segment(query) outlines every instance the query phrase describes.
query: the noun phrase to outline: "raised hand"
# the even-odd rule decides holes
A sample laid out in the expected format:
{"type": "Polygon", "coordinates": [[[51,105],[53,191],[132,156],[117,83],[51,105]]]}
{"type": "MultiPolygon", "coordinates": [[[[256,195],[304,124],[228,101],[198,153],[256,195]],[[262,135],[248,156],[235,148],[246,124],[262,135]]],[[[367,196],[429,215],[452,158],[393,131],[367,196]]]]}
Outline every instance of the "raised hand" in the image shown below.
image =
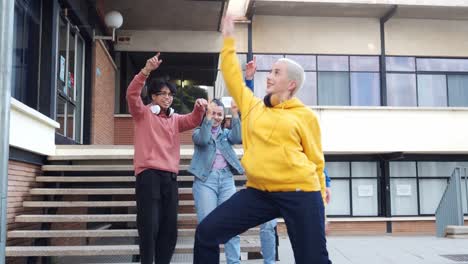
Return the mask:
{"type": "Polygon", "coordinates": [[[256,57],[253,57],[253,60],[249,61],[246,65],[246,79],[249,80],[253,80],[254,76],[256,72],[256,57]]]}
{"type": "Polygon", "coordinates": [[[224,37],[232,37],[234,33],[234,18],[232,15],[228,14],[223,18],[222,27],[222,32],[224,37]]]}
{"type": "Polygon", "coordinates": [[[159,67],[162,62],[162,60],[159,60],[160,53],[158,52],[155,56],[147,60],[145,67],[142,70],[143,74],[148,75],[159,67]]]}
{"type": "Polygon", "coordinates": [[[210,100],[207,105],[206,110],[206,118],[207,120],[211,120],[213,115],[213,107],[211,101],[212,100],[210,100]]]}
{"type": "Polygon", "coordinates": [[[196,99],[194,106],[194,108],[198,108],[203,107],[205,111],[206,109],[207,111],[208,104],[207,100],[202,98],[197,98],[199,99],[196,99]]]}
{"type": "Polygon", "coordinates": [[[239,110],[237,105],[234,100],[231,100],[231,112],[233,117],[238,117],[239,110]]]}

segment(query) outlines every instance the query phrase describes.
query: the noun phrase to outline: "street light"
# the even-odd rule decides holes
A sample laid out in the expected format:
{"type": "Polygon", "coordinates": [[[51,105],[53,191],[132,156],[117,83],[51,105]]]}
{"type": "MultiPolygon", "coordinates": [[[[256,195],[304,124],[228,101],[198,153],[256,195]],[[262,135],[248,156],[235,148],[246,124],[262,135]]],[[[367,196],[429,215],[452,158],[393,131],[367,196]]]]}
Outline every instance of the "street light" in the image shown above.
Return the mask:
{"type": "Polygon", "coordinates": [[[112,36],[101,36],[95,35],[95,30],[93,30],[93,36],[94,40],[100,40],[98,39],[105,40],[110,40],[115,41],[115,30],[121,27],[123,23],[123,18],[121,14],[117,11],[110,11],[110,12],[106,14],[104,19],[106,26],[112,29],[112,36]]]}

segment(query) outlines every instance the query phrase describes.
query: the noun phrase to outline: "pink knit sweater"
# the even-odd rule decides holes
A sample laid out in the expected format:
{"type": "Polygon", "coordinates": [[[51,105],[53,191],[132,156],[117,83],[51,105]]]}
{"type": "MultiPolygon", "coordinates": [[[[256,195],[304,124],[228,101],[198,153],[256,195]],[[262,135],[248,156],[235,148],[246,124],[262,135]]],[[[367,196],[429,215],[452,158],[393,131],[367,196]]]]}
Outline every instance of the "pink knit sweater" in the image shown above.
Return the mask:
{"type": "Polygon", "coordinates": [[[134,158],[134,163],[135,175],[137,175],[146,169],[155,169],[177,173],[179,169],[180,153],[180,137],[179,133],[197,127],[201,122],[204,112],[203,106],[195,107],[192,113],[184,115],[175,114],[170,117],[168,117],[163,114],[157,115],[151,112],[150,106],[145,106],[142,101],[140,95],[147,77],[140,73],[134,77],[128,88],[126,96],[130,112],[133,118],[134,124],[134,145],[135,149],[134,158]]]}

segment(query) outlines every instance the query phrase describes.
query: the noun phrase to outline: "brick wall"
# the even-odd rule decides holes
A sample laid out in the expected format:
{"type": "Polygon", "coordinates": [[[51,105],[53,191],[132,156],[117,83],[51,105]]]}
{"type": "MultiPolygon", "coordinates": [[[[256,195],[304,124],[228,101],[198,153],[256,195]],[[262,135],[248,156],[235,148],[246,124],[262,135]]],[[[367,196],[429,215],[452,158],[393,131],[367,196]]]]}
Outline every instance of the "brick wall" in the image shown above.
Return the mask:
{"type": "MultiPolygon", "coordinates": [[[[387,221],[331,221],[329,224],[329,235],[383,235],[387,233],[386,229],[387,221]]],[[[429,221],[392,221],[392,234],[399,235],[436,235],[436,229],[435,220],[429,221]]],[[[287,235],[286,227],[284,223],[279,223],[278,228],[281,235],[287,235]]],[[[465,225],[467,225],[468,221],[465,221],[465,225]]]]}
{"type": "Polygon", "coordinates": [[[92,109],[91,140],[91,144],[114,144],[114,108],[116,70],[115,64],[101,41],[96,41],[94,49],[94,66],[92,94],[92,109]]]}
{"type": "MultiPolygon", "coordinates": [[[[23,209],[23,201],[38,200],[29,194],[30,189],[38,186],[35,180],[35,176],[42,175],[41,166],[21,162],[13,161],[10,160],[8,164],[8,181],[7,214],[7,230],[26,229],[32,230],[41,228],[39,224],[29,223],[16,223],[14,218],[18,215],[25,214],[37,214],[41,213],[41,209],[23,209]]],[[[7,246],[32,245],[32,239],[11,239],[7,237],[7,246]]],[[[25,258],[8,258],[6,262],[9,263],[25,263],[25,258]]]]}
{"type": "MultiPolygon", "coordinates": [[[[134,128],[132,119],[130,115],[117,115],[114,119],[114,145],[133,145],[134,128]]],[[[191,136],[192,134],[192,130],[181,133],[181,145],[189,145],[193,144],[191,136]]]]}
{"type": "Polygon", "coordinates": [[[436,233],[436,226],[435,221],[400,221],[396,222],[392,222],[392,233],[397,234],[428,234],[435,235],[436,233]]]}
{"type": "Polygon", "coordinates": [[[329,222],[329,234],[332,235],[381,235],[386,233],[386,222],[378,221],[380,222],[366,222],[329,222]]]}

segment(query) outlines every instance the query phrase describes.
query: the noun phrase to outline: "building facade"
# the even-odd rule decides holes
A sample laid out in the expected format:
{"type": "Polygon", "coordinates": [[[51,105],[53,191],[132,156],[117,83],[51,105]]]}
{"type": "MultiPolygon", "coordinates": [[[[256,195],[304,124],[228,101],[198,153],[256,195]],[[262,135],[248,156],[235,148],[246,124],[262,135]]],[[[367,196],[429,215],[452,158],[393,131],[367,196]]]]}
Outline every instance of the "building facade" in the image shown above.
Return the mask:
{"type": "MultiPolygon", "coordinates": [[[[293,58],[306,69],[306,83],[297,96],[318,114],[322,128],[323,145],[332,182],[332,201],[327,210],[331,218],[360,217],[391,218],[433,216],[453,169],[458,166],[468,167],[468,36],[468,1],[388,1],[319,1],[258,0],[247,2],[243,10],[249,23],[237,24],[236,38],[240,61],[243,65],[251,56],[256,56],[258,64],[254,91],[257,96],[264,96],[267,75],[273,62],[282,57],[293,58]]],[[[22,210],[20,201],[26,197],[34,174],[38,174],[48,155],[53,155],[58,144],[94,144],[117,145],[132,144],[133,126],[125,103],[125,93],[128,83],[155,51],[161,52],[164,64],[152,77],[165,78],[174,82],[180,87],[203,87],[211,97],[228,96],[218,66],[222,37],[218,31],[220,20],[227,6],[221,1],[139,1],[137,5],[124,1],[16,0],[10,138],[9,223],[13,225],[13,216],[22,210]],[[125,26],[117,30],[117,42],[96,40],[93,35],[109,35],[110,31],[105,27],[102,15],[111,10],[121,11],[125,26]]],[[[190,132],[182,140],[190,145],[190,132]]]]}

